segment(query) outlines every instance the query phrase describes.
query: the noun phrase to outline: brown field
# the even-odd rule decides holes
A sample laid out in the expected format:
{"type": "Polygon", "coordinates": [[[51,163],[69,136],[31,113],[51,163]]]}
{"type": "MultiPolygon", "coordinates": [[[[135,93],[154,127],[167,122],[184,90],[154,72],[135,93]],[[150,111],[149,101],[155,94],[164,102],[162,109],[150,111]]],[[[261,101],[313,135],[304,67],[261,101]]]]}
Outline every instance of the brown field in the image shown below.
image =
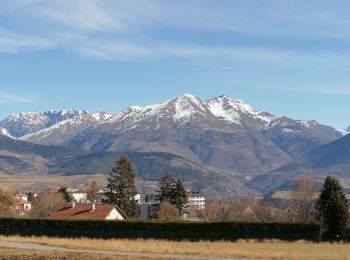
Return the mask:
{"type": "Polygon", "coordinates": [[[9,187],[15,190],[19,190],[23,191],[28,190],[41,190],[47,188],[54,188],[62,186],[69,186],[69,187],[80,184],[85,184],[94,180],[101,186],[105,185],[106,176],[102,174],[98,174],[94,175],[84,175],[66,176],[44,175],[25,175],[21,176],[17,175],[0,175],[0,182],[2,187],[9,187]]]}
{"type": "Polygon", "coordinates": [[[80,253],[56,252],[41,250],[28,250],[20,249],[0,248],[0,260],[12,260],[16,259],[27,260],[55,260],[62,259],[69,260],[89,259],[100,260],[136,260],[151,260],[151,258],[140,257],[118,256],[107,256],[102,254],[80,253]]]}
{"type": "Polygon", "coordinates": [[[123,252],[155,253],[168,254],[178,254],[198,256],[217,257],[232,257],[254,259],[346,259],[350,259],[350,244],[311,243],[303,241],[294,242],[272,241],[265,241],[261,242],[257,241],[217,242],[178,242],[147,240],[110,240],[88,239],[84,238],[78,239],[69,239],[38,237],[21,237],[15,236],[7,237],[1,236],[0,241],[8,241],[31,242],[60,247],[80,249],[90,249],[105,250],[123,252]]]}

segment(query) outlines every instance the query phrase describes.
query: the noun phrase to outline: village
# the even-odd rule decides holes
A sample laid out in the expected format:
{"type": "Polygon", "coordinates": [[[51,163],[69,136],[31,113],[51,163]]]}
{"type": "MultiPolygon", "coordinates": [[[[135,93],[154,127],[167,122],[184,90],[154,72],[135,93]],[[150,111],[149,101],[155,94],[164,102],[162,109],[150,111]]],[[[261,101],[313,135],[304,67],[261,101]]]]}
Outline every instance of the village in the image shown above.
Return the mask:
{"type": "MultiPolygon", "coordinates": [[[[82,189],[83,185],[79,185],[79,187],[65,188],[64,189],[69,198],[66,202],[58,206],[57,210],[51,211],[47,218],[60,219],[81,219],[104,220],[124,220],[128,219],[125,213],[116,205],[105,203],[106,199],[106,189],[99,189],[94,193],[89,193],[86,189],[82,189]]],[[[14,202],[13,206],[15,214],[19,217],[31,217],[34,210],[35,199],[42,194],[52,194],[53,190],[45,190],[43,191],[17,191],[13,193],[14,202]]],[[[139,211],[138,214],[138,218],[142,220],[152,219],[157,208],[160,202],[157,200],[155,195],[145,194],[137,194],[134,198],[137,203],[139,211]]],[[[193,192],[188,192],[188,201],[186,208],[190,211],[201,211],[205,210],[206,202],[206,198],[200,193],[195,191],[193,192]]],[[[181,217],[185,220],[188,219],[194,220],[187,213],[181,217]]],[[[57,203],[53,198],[53,204],[57,203]]],[[[93,183],[92,186],[97,185],[93,183]]]]}

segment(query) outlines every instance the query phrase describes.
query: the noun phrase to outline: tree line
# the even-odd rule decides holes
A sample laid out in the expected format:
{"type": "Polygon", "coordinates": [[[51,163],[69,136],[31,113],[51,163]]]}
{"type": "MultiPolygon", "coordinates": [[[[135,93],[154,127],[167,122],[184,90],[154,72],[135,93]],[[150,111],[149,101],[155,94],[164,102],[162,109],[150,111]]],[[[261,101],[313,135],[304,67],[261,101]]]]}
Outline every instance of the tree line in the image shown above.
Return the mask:
{"type": "MultiPolygon", "coordinates": [[[[320,233],[322,238],[330,240],[339,240],[344,238],[346,229],[349,222],[349,216],[346,196],[337,178],[327,176],[318,198],[314,198],[315,190],[315,181],[310,176],[299,179],[295,188],[290,195],[292,201],[288,206],[292,213],[282,211],[279,207],[258,204],[254,201],[233,199],[213,201],[208,204],[205,210],[193,213],[187,206],[188,202],[188,194],[181,180],[173,177],[169,172],[165,172],[156,197],[159,202],[154,217],[165,220],[174,220],[185,214],[197,214],[197,218],[207,221],[233,221],[286,222],[319,223],[321,228],[320,233]]],[[[107,177],[106,196],[106,202],[118,205],[129,218],[137,218],[139,213],[136,199],[135,174],[134,167],[127,157],[121,155],[107,177]]],[[[73,201],[66,187],[62,187],[58,190],[48,189],[40,192],[36,198],[31,198],[34,209],[31,216],[38,218],[45,218],[62,203],[73,201]]],[[[14,216],[13,207],[16,202],[10,189],[0,188],[0,217],[14,216]]],[[[99,199],[98,188],[95,181],[88,186],[87,192],[89,200],[94,201],[99,199]]]]}

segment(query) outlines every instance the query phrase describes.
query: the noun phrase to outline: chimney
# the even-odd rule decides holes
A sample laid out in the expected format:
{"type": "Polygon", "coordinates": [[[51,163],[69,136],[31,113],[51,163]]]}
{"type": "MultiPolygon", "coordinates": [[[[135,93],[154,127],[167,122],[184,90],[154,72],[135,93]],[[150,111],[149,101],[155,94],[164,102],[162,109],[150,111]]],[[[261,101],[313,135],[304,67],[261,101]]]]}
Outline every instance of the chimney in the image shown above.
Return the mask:
{"type": "Polygon", "coordinates": [[[92,212],[96,211],[95,210],[95,206],[96,208],[95,203],[93,203],[92,206],[92,212]]]}
{"type": "Polygon", "coordinates": [[[76,203],[74,202],[72,202],[72,209],[74,209],[76,205],[76,203]]]}

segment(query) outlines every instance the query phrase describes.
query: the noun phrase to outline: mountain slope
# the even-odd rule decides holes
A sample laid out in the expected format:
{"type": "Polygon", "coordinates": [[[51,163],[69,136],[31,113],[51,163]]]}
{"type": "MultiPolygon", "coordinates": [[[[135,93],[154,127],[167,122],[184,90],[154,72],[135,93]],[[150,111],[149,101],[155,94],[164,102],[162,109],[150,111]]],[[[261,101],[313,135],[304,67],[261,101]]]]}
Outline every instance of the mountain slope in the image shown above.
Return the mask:
{"type": "Polygon", "coordinates": [[[73,118],[77,116],[83,115],[89,112],[85,111],[67,110],[57,111],[52,110],[45,112],[29,112],[12,114],[0,122],[0,127],[6,129],[8,133],[12,136],[16,138],[22,137],[22,136],[36,132],[49,127],[58,123],[65,120],[73,118]]]}
{"type": "Polygon", "coordinates": [[[132,151],[145,152],[164,152],[184,157],[194,162],[230,171],[253,172],[267,171],[284,164],[290,161],[290,157],[272,143],[260,133],[259,129],[268,123],[274,117],[267,113],[254,109],[240,101],[233,100],[227,97],[219,97],[213,100],[205,101],[190,95],[185,95],[157,105],[144,107],[132,107],[114,116],[109,120],[83,132],[70,140],[66,145],[77,147],[93,151],[109,151],[128,152],[132,151]]]}
{"type": "Polygon", "coordinates": [[[335,166],[346,165],[350,165],[350,135],[348,134],[342,138],[322,146],[316,148],[306,155],[305,159],[303,163],[303,167],[316,169],[319,168],[323,168],[335,166]]]}
{"type": "MultiPolygon", "coordinates": [[[[123,154],[109,152],[91,153],[71,148],[54,146],[46,146],[34,144],[12,139],[4,136],[0,136],[0,174],[42,175],[51,174],[63,174],[67,175],[103,173],[107,174],[114,165],[116,158],[123,154]]],[[[126,154],[131,160],[135,166],[137,174],[137,178],[142,181],[160,181],[162,176],[166,170],[170,170],[176,178],[180,178],[186,182],[189,188],[204,190],[210,197],[223,196],[246,196],[249,194],[254,194],[254,191],[243,187],[243,184],[236,178],[227,172],[197,164],[188,160],[185,158],[165,153],[143,153],[131,152],[126,154]]]]}
{"type": "Polygon", "coordinates": [[[295,159],[299,159],[303,158],[304,154],[321,145],[328,143],[341,137],[342,133],[331,127],[325,126],[319,124],[315,121],[300,121],[291,119],[287,117],[279,117],[271,121],[267,126],[262,129],[262,133],[268,138],[276,145],[288,154],[295,159]]]}
{"type": "Polygon", "coordinates": [[[110,116],[105,113],[97,113],[93,114],[87,113],[81,113],[69,119],[61,121],[49,127],[33,133],[25,135],[19,138],[21,140],[30,142],[38,144],[51,145],[60,145],[64,143],[73,137],[77,134],[85,130],[85,129],[92,128],[96,125],[108,119],[110,116]]]}
{"type": "MultiPolygon", "coordinates": [[[[13,114],[0,122],[0,135],[7,141],[0,144],[0,172],[11,174],[89,174],[101,172],[106,173],[113,166],[115,157],[124,154],[130,156],[138,172],[138,176],[142,181],[159,180],[165,169],[170,169],[174,174],[197,188],[203,189],[215,196],[222,192],[227,195],[252,193],[252,189],[261,191],[291,184],[287,180],[296,170],[300,172],[306,170],[301,165],[307,163],[303,160],[311,150],[336,140],[343,134],[331,127],[321,125],[314,121],[304,121],[283,117],[278,117],[252,107],[242,101],[223,96],[208,100],[202,100],[192,95],[187,94],[155,105],[143,107],[131,107],[110,117],[103,113],[91,114],[86,111],[71,110],[13,114]],[[248,189],[242,187],[249,178],[248,189]],[[60,145],[65,147],[50,146],[46,145],[60,145]],[[11,150],[11,145],[17,149],[11,150]],[[7,136],[15,135],[12,139],[7,136]]],[[[314,160],[321,163],[325,159],[314,160]]]]}

